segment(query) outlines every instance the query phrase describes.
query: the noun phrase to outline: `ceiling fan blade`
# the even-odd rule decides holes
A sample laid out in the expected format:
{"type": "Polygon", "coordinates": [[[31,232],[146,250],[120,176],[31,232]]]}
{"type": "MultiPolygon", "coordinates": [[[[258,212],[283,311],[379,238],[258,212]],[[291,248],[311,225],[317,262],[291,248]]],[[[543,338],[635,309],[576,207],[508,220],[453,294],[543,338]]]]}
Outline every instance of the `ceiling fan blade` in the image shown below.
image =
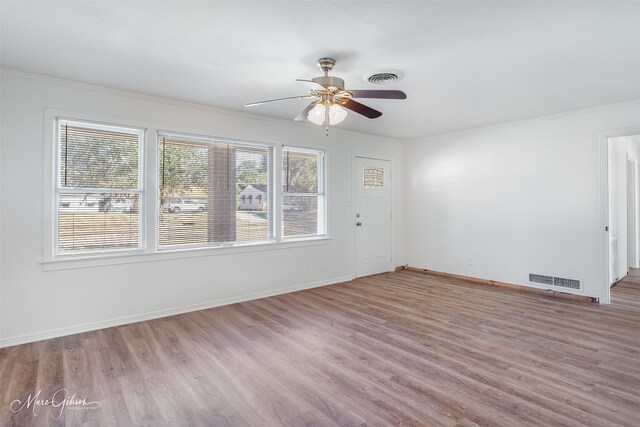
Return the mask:
{"type": "Polygon", "coordinates": [[[345,102],[339,104],[344,107],[367,117],[371,119],[379,117],[383,114],[382,113],[365,105],[351,99],[350,99],[345,102]]]}
{"type": "Polygon", "coordinates": [[[302,79],[296,79],[297,82],[311,83],[314,85],[324,89],[324,86],[317,82],[312,80],[302,79]]]}
{"type": "Polygon", "coordinates": [[[263,104],[273,102],[288,100],[293,99],[298,99],[313,98],[313,96],[311,95],[301,95],[303,96],[298,96],[290,97],[275,99],[268,100],[257,102],[246,104],[245,103],[245,107],[249,107],[263,104]]]}
{"type": "Polygon", "coordinates": [[[353,98],[368,98],[391,99],[406,99],[407,95],[403,91],[397,90],[349,90],[353,98]]]}
{"type": "Polygon", "coordinates": [[[294,120],[297,121],[301,121],[306,120],[309,112],[313,109],[316,104],[315,102],[312,102],[302,111],[300,113],[294,120]]]}

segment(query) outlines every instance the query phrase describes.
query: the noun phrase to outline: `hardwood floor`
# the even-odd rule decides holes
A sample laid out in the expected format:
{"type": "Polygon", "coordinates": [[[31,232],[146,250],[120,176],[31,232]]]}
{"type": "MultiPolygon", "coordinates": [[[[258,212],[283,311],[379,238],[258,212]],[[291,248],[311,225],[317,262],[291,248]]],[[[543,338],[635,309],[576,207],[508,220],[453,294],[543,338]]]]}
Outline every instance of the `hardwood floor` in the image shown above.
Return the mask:
{"type": "Polygon", "coordinates": [[[636,274],[613,288],[613,304],[608,306],[558,299],[403,270],[326,287],[14,347],[0,349],[0,425],[204,426],[439,425],[640,426],[640,275],[636,274]],[[86,405],[73,401],[67,408],[32,405],[14,413],[9,410],[11,402],[40,392],[39,399],[48,399],[60,388],[100,404],[86,405]]]}

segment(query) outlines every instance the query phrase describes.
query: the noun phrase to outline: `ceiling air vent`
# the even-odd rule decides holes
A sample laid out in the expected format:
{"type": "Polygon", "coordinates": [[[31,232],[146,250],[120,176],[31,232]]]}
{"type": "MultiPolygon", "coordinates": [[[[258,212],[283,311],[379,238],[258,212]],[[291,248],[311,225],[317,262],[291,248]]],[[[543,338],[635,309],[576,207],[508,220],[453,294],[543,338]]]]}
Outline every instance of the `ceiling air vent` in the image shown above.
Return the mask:
{"type": "Polygon", "coordinates": [[[391,83],[397,81],[399,78],[397,74],[389,72],[384,72],[373,74],[367,77],[367,81],[372,84],[377,85],[382,85],[391,83]]]}

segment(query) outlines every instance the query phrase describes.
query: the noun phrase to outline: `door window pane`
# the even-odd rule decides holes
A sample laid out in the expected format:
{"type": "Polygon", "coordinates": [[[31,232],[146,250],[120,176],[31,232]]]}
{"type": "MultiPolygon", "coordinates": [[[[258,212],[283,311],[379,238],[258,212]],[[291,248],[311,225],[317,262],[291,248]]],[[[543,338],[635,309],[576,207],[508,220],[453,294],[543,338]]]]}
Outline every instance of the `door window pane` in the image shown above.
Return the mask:
{"type": "Polygon", "coordinates": [[[383,188],[384,186],[384,169],[375,167],[364,167],[363,172],[363,182],[364,188],[370,189],[383,188]]]}

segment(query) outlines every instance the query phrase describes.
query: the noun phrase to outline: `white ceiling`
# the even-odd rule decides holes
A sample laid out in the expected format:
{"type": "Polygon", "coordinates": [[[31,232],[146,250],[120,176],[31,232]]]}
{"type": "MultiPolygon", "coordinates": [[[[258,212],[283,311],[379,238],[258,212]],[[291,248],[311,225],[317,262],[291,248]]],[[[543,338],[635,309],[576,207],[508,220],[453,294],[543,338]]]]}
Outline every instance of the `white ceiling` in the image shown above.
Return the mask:
{"type": "Polygon", "coordinates": [[[308,88],[294,79],[320,76],[315,59],[328,55],[338,61],[332,74],[345,79],[347,89],[381,88],[365,83],[363,76],[373,71],[400,70],[404,77],[396,83],[382,88],[401,89],[409,95],[407,100],[362,100],[384,114],[374,121],[352,113],[339,127],[361,132],[403,139],[436,134],[627,100],[640,98],[640,2],[480,2],[318,1],[236,2],[1,1],[1,63],[3,67],[99,85],[291,120],[308,104],[304,99],[246,108],[244,103],[307,93],[308,88]]]}

